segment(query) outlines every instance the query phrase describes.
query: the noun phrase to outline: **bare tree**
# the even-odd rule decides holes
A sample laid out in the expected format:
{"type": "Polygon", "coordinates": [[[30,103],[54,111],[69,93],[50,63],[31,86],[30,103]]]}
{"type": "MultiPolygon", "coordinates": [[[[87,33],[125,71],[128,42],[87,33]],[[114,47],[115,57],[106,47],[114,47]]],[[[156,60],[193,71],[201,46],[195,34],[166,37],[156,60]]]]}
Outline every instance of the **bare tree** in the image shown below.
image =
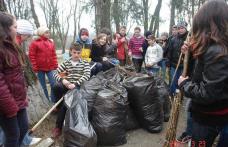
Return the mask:
{"type": "Polygon", "coordinates": [[[111,30],[110,17],[111,1],[107,0],[94,0],[95,12],[95,22],[96,28],[96,32],[97,34],[99,30],[104,27],[107,28],[111,30]]]}
{"type": "Polygon", "coordinates": [[[32,0],[30,0],[30,4],[33,18],[36,26],[37,28],[40,27],[40,24],[37,16],[35,10],[34,5],[34,1],[32,0]]]}
{"type": "Polygon", "coordinates": [[[30,12],[30,4],[29,0],[16,0],[10,1],[12,0],[7,0],[6,6],[7,6],[8,11],[12,14],[18,19],[30,19],[32,17],[29,12],[30,12]]]}
{"type": "Polygon", "coordinates": [[[149,11],[148,0],[141,0],[143,1],[143,5],[144,9],[143,8],[144,16],[144,30],[147,31],[148,29],[148,28],[149,14],[148,9],[149,11]]]}
{"type": "Polygon", "coordinates": [[[119,18],[120,14],[120,10],[119,12],[120,7],[119,4],[119,0],[114,0],[114,2],[112,10],[113,17],[116,27],[116,32],[118,32],[120,27],[120,16],[119,18]]]}
{"type": "Polygon", "coordinates": [[[5,0],[0,0],[0,11],[7,11],[6,5],[4,1],[5,0]]]}
{"type": "Polygon", "coordinates": [[[159,21],[159,19],[161,6],[162,4],[162,0],[158,0],[158,2],[153,15],[151,20],[149,30],[153,30],[154,35],[156,31],[157,31],[160,19],[159,21]]]}

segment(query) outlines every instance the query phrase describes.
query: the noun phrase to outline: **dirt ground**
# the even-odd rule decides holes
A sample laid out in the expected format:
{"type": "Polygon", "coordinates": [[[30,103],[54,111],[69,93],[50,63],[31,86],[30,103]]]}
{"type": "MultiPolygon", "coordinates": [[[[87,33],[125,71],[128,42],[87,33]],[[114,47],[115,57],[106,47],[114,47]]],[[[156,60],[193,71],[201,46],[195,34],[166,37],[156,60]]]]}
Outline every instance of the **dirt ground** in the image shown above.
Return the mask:
{"type": "MultiPolygon", "coordinates": [[[[127,143],[123,145],[116,147],[162,147],[162,146],[164,142],[167,124],[168,123],[164,123],[164,127],[162,132],[157,134],[152,134],[142,129],[139,129],[127,132],[127,143]]],[[[51,136],[51,131],[54,127],[56,115],[54,114],[52,114],[38,129],[36,133],[34,135],[38,137],[42,137],[44,139],[51,136]]],[[[184,102],[181,109],[178,126],[177,132],[177,136],[178,136],[184,131],[186,122],[186,115],[184,102]]],[[[55,142],[52,147],[62,147],[63,141],[63,136],[62,136],[57,140],[55,140],[55,142]]],[[[187,145],[185,145],[181,147],[187,147],[187,145]]]]}

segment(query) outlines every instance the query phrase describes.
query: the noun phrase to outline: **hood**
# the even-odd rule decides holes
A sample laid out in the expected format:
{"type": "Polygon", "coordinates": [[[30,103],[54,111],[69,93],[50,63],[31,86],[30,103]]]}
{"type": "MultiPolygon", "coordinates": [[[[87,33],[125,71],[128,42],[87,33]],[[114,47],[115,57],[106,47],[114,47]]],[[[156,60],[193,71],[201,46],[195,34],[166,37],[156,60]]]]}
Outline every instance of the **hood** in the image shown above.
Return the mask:
{"type": "Polygon", "coordinates": [[[80,37],[78,35],[76,38],[76,42],[80,44],[92,44],[92,41],[89,37],[86,41],[82,41],[80,37]]]}

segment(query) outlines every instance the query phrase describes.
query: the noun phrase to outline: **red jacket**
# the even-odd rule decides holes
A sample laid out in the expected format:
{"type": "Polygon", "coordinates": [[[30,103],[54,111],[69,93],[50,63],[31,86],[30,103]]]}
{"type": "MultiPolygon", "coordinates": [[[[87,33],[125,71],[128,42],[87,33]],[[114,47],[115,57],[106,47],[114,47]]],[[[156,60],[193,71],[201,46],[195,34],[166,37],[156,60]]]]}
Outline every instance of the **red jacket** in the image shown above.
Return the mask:
{"type": "Polygon", "coordinates": [[[127,40],[123,42],[120,40],[124,37],[122,37],[118,39],[117,46],[117,58],[120,60],[124,60],[125,58],[125,51],[124,44],[126,43],[127,45],[127,40]]]}
{"type": "Polygon", "coordinates": [[[18,57],[17,59],[18,54],[10,43],[5,42],[4,45],[6,51],[10,51],[9,57],[10,57],[12,65],[12,67],[8,66],[6,63],[6,53],[0,53],[0,115],[4,115],[7,117],[11,117],[16,115],[18,111],[19,110],[24,108],[29,105],[26,99],[26,88],[24,76],[22,67],[19,62],[18,57]]]}
{"type": "Polygon", "coordinates": [[[35,40],[30,44],[29,49],[29,57],[31,61],[33,68],[33,69],[35,72],[42,71],[49,71],[54,70],[58,67],[57,58],[55,50],[55,46],[53,41],[44,37],[40,37],[39,39],[35,40]]]}

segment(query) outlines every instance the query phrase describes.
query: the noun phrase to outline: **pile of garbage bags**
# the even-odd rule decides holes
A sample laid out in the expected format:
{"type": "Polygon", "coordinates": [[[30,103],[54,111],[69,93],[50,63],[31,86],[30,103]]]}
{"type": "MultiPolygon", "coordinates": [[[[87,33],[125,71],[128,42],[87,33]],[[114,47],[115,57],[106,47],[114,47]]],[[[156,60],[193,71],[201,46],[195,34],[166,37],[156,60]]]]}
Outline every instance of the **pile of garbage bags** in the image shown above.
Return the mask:
{"type": "Polygon", "coordinates": [[[94,147],[98,145],[113,146],[125,144],[127,142],[126,137],[126,131],[139,128],[143,128],[152,133],[157,133],[162,130],[163,122],[169,120],[170,104],[168,96],[168,88],[165,82],[161,79],[157,77],[151,77],[147,75],[139,75],[135,74],[130,76],[117,68],[113,68],[105,72],[101,72],[94,76],[88,81],[84,82],[81,86],[80,90],[74,90],[70,91],[64,96],[65,104],[68,108],[64,125],[64,146],[71,147],[94,147]]]}

